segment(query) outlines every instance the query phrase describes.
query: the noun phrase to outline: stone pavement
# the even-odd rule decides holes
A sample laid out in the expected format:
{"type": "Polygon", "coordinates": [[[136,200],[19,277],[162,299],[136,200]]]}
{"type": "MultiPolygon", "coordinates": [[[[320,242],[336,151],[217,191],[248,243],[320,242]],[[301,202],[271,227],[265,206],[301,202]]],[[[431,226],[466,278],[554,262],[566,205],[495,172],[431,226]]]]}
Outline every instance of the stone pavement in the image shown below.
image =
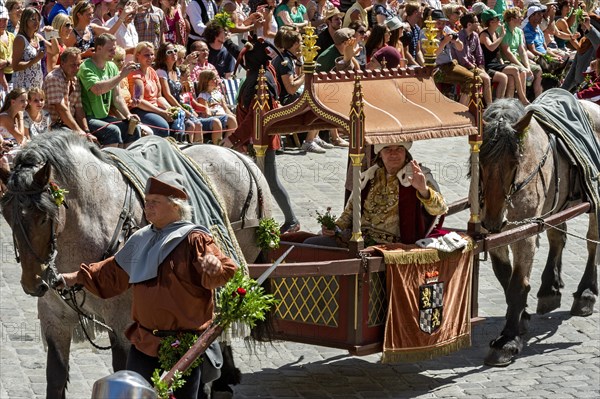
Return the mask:
{"type": "MultiPolygon", "coordinates": [[[[409,364],[381,365],[379,355],[353,357],[341,350],[280,341],[259,347],[254,351],[248,350],[243,342],[234,342],[236,361],[243,373],[243,383],[235,387],[236,398],[493,398],[600,398],[600,336],[598,304],[593,315],[587,318],[570,317],[571,299],[583,270],[586,255],[585,242],[569,236],[563,259],[563,277],[565,284],[562,308],[544,316],[532,315],[528,343],[520,357],[511,365],[503,369],[485,367],[482,362],[489,342],[502,330],[505,305],[503,293],[493,274],[490,261],[481,263],[479,299],[481,316],[486,320],[473,328],[472,347],[435,360],[409,364]]],[[[20,269],[14,261],[10,231],[2,218],[0,229],[1,268],[0,273],[0,398],[43,398],[45,393],[45,354],[40,332],[35,299],[24,294],[19,285],[20,269]]],[[[277,158],[283,183],[289,192],[304,229],[316,232],[319,227],[311,214],[316,210],[324,211],[330,205],[338,216],[342,209],[346,159],[346,150],[334,149],[322,155],[287,152],[277,158]]],[[[431,168],[449,202],[466,196],[468,183],[466,179],[468,150],[466,137],[415,143],[410,153],[431,168]]],[[[111,373],[109,353],[94,350],[89,344],[74,344],[70,365],[70,385],[66,398],[89,398],[93,381],[111,373]]],[[[540,237],[540,248],[533,271],[529,308],[535,310],[541,270],[547,253],[546,235],[540,237]]],[[[584,236],[587,222],[583,216],[569,222],[569,230],[584,236]]],[[[446,225],[464,228],[469,215],[464,212],[447,220],[446,225]]],[[[280,212],[275,217],[281,221],[280,212]]],[[[107,343],[104,336],[100,343],[107,343]]]]}

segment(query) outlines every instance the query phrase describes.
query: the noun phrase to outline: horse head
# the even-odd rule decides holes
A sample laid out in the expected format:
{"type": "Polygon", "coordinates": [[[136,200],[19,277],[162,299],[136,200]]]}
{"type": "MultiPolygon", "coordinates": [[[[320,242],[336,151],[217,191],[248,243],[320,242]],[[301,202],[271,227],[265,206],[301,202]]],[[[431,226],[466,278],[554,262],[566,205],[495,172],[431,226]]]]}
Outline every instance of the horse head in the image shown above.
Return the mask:
{"type": "Polygon", "coordinates": [[[1,201],[2,214],[12,230],[16,256],[22,267],[21,284],[24,292],[35,297],[43,296],[49,288],[48,282],[51,277],[53,258],[55,254],[56,231],[59,209],[50,187],[51,166],[46,162],[43,166],[17,165],[7,181],[7,191],[1,201]]]}
{"type": "Polygon", "coordinates": [[[516,99],[502,99],[494,102],[485,112],[483,116],[485,122],[480,157],[480,193],[482,226],[491,232],[498,232],[502,229],[508,202],[513,189],[513,185],[520,156],[521,140],[531,117],[525,114],[524,107],[516,99]]]}

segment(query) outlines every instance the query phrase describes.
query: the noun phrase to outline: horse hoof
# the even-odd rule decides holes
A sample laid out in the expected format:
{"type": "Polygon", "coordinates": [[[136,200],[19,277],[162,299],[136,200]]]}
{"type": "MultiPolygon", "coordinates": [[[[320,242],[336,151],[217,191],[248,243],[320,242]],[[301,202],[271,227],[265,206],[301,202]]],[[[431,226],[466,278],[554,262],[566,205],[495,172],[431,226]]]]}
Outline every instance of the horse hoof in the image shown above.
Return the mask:
{"type": "Polygon", "coordinates": [[[490,343],[490,349],[484,360],[484,364],[493,367],[505,367],[512,363],[517,354],[521,352],[523,344],[522,340],[519,336],[512,339],[502,336],[490,343]]]}
{"type": "Polygon", "coordinates": [[[548,313],[559,308],[561,304],[561,293],[557,293],[549,296],[538,297],[538,302],[536,312],[541,315],[548,313]]]}
{"type": "Polygon", "coordinates": [[[570,313],[575,316],[580,316],[584,317],[592,315],[595,302],[596,302],[596,296],[590,289],[586,289],[579,298],[575,297],[570,313]]]}

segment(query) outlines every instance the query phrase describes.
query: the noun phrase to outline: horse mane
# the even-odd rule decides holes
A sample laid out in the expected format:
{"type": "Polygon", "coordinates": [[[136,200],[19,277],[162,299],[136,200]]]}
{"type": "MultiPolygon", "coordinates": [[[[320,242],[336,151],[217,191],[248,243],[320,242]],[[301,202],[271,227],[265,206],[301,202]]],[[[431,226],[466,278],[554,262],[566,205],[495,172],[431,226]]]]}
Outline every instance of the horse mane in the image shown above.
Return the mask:
{"type": "Polygon", "coordinates": [[[70,154],[76,148],[80,148],[90,152],[94,157],[103,162],[112,164],[112,160],[108,157],[95,145],[89,142],[86,138],[65,130],[56,130],[37,136],[18,153],[14,161],[14,165],[7,185],[8,191],[3,197],[0,204],[4,207],[9,202],[14,199],[25,209],[36,208],[54,218],[59,210],[49,196],[42,195],[44,188],[34,181],[34,177],[37,171],[46,164],[50,164],[54,175],[59,181],[71,181],[77,176],[75,172],[81,169],[82,165],[77,163],[70,154]]]}
{"type": "Polygon", "coordinates": [[[520,155],[521,149],[521,140],[512,126],[517,122],[525,115],[525,107],[516,99],[511,98],[509,99],[500,99],[493,102],[486,110],[483,115],[484,124],[483,141],[480,152],[480,160],[482,163],[491,164],[504,161],[507,157],[516,158],[520,155]]]}

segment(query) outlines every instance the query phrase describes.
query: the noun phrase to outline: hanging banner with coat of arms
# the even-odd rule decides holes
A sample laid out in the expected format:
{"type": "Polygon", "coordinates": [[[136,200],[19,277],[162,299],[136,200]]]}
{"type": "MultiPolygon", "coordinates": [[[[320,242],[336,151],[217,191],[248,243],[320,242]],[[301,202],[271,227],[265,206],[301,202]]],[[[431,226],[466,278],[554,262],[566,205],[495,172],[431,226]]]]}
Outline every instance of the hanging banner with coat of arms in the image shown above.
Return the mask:
{"type": "Polygon", "coordinates": [[[386,279],[388,302],[388,310],[385,331],[382,363],[411,362],[430,359],[454,352],[471,344],[471,328],[470,317],[472,261],[471,240],[464,252],[441,253],[434,249],[422,249],[414,245],[394,244],[375,247],[382,253],[387,266],[386,279]]]}

